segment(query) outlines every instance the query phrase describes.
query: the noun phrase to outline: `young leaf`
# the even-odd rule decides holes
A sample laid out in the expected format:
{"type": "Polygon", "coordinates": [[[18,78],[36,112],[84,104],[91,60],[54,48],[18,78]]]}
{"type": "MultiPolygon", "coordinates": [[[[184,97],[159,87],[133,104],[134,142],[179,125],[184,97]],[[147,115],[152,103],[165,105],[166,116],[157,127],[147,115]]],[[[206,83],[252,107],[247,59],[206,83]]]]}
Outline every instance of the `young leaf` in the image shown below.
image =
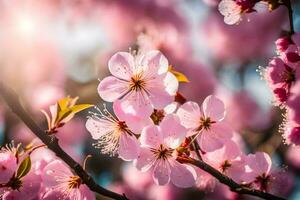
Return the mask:
{"type": "Polygon", "coordinates": [[[17,171],[17,173],[16,178],[20,178],[19,179],[23,177],[28,174],[31,168],[31,161],[30,156],[27,156],[21,163],[17,171]]]}
{"type": "Polygon", "coordinates": [[[171,72],[174,76],[175,74],[175,76],[179,82],[189,82],[188,78],[182,73],[174,70],[172,66],[169,66],[169,72],[171,72]]]}

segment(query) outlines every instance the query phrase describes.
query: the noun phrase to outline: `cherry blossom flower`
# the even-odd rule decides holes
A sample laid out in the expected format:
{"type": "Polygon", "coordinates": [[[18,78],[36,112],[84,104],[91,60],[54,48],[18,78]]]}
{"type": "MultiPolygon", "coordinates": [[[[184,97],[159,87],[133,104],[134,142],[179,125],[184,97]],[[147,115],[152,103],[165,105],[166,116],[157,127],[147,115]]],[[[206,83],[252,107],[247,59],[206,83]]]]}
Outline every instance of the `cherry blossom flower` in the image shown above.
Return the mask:
{"type": "Polygon", "coordinates": [[[6,148],[2,147],[0,151],[0,184],[3,184],[8,182],[15,172],[17,168],[17,158],[14,151],[10,148],[6,148]]]}
{"type": "Polygon", "coordinates": [[[176,148],[179,147],[186,135],[186,129],[181,125],[178,117],[174,114],[168,114],[163,120],[160,124],[160,126],[150,125],[144,128],[141,134],[140,140],[141,144],[141,150],[138,158],[134,161],[134,165],[140,170],[144,172],[150,170],[152,171],[152,176],[156,184],[161,185],[165,185],[171,182],[178,187],[191,187],[195,183],[196,175],[193,169],[188,166],[184,164],[180,164],[176,159],[176,148]]]}
{"type": "Polygon", "coordinates": [[[29,200],[33,200],[38,199],[40,188],[41,190],[41,177],[31,170],[31,172],[30,172],[20,180],[21,179],[16,179],[12,186],[4,189],[3,197],[3,200],[22,200],[24,199],[29,200]]]}
{"type": "Polygon", "coordinates": [[[300,78],[300,70],[297,68],[293,68],[295,67],[286,64],[281,58],[277,57],[270,61],[270,62],[268,66],[263,73],[264,78],[265,78],[269,86],[273,91],[277,104],[281,104],[287,101],[289,97],[290,93],[291,86],[295,83],[296,79],[300,78]]]}
{"type": "Polygon", "coordinates": [[[196,135],[198,142],[200,146],[201,150],[206,152],[213,151],[222,147],[225,142],[232,137],[232,131],[228,125],[222,121],[225,116],[225,107],[223,102],[214,96],[210,95],[203,102],[201,110],[197,103],[193,102],[187,102],[178,109],[177,113],[180,118],[182,125],[189,129],[188,136],[196,135]]]}
{"type": "Polygon", "coordinates": [[[288,117],[288,119],[284,123],[282,128],[283,136],[284,139],[287,144],[291,144],[300,145],[300,124],[296,122],[288,117]]]}
{"type": "Polygon", "coordinates": [[[139,143],[136,137],[134,132],[129,128],[125,120],[134,122],[133,121],[137,120],[136,123],[134,124],[146,125],[144,124],[150,123],[150,119],[145,121],[143,120],[138,120],[136,116],[128,115],[120,108],[120,104],[117,102],[113,104],[113,108],[117,117],[115,117],[105,109],[102,113],[99,109],[99,114],[96,113],[91,117],[87,120],[86,125],[87,130],[89,131],[94,139],[99,141],[96,146],[100,148],[102,153],[107,154],[114,155],[118,154],[121,159],[128,161],[137,158],[139,151],[139,143]]]}
{"type": "Polygon", "coordinates": [[[251,171],[252,172],[247,174],[249,180],[252,180],[256,187],[260,189],[261,190],[266,191],[270,182],[272,177],[271,174],[272,161],[270,157],[267,153],[261,152],[256,152],[255,154],[251,154],[247,155],[246,161],[247,165],[251,170],[251,171]]]}
{"type": "Polygon", "coordinates": [[[42,177],[43,183],[47,189],[45,194],[43,195],[43,199],[51,200],[52,199],[56,199],[77,200],[91,200],[95,199],[94,194],[89,190],[87,186],[83,184],[79,176],[74,175],[70,170],[63,162],[59,160],[55,160],[47,165],[43,170],[42,177]]]}
{"type": "Polygon", "coordinates": [[[123,52],[116,53],[109,61],[109,69],[113,76],[107,77],[101,81],[98,87],[98,92],[102,99],[109,102],[113,102],[120,98],[122,104],[126,105],[127,108],[134,110],[137,116],[149,117],[153,110],[153,108],[160,109],[172,102],[178,88],[178,82],[175,76],[168,71],[168,60],[158,51],[149,51],[147,54],[134,56],[129,53],[123,52]]]}
{"type": "Polygon", "coordinates": [[[216,169],[232,178],[236,181],[239,182],[243,182],[243,176],[245,172],[245,170],[242,152],[238,145],[234,142],[230,140],[225,143],[223,147],[212,152],[208,152],[203,155],[202,157],[204,161],[212,166],[216,169]]]}

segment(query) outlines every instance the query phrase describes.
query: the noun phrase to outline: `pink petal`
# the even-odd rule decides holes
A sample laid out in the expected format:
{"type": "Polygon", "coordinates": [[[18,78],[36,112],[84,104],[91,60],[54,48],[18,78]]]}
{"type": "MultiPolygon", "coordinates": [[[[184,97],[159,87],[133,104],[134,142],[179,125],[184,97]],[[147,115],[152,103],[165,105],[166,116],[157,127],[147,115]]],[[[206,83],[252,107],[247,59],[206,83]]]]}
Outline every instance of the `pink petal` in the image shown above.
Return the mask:
{"type": "Polygon", "coordinates": [[[109,61],[108,64],[109,69],[112,75],[116,76],[118,78],[126,80],[130,80],[130,79],[132,75],[132,69],[134,65],[134,60],[133,56],[129,53],[125,52],[119,52],[115,54],[114,54],[109,61]]]}
{"type": "Polygon", "coordinates": [[[215,135],[208,131],[204,130],[200,135],[197,139],[201,149],[205,152],[209,152],[214,151],[223,147],[223,141],[215,135]]]}
{"type": "Polygon", "coordinates": [[[95,197],[94,191],[93,193],[85,184],[82,184],[79,189],[81,194],[82,200],[93,200],[97,199],[95,197]]]}
{"type": "MultiPolygon", "coordinates": [[[[18,190],[7,191],[3,196],[4,197],[0,199],[7,200],[19,200],[36,199],[40,199],[38,198],[41,186],[42,181],[40,175],[38,175],[34,173],[31,171],[22,179],[22,185],[20,189],[18,190]]],[[[0,195],[1,197],[1,192],[0,195]]]]}
{"type": "Polygon", "coordinates": [[[155,109],[162,109],[174,101],[174,96],[170,95],[165,89],[164,86],[157,84],[156,87],[153,87],[148,90],[150,95],[149,94],[149,98],[152,104],[155,109]]]}
{"type": "Polygon", "coordinates": [[[236,143],[235,143],[231,140],[229,140],[224,143],[222,148],[209,152],[207,152],[203,155],[203,159],[208,163],[216,168],[219,168],[226,160],[232,162],[230,161],[236,158],[240,155],[241,151],[238,147],[236,143]]]}
{"type": "Polygon", "coordinates": [[[235,161],[231,161],[231,166],[227,169],[226,174],[227,175],[231,178],[238,183],[246,182],[249,183],[253,181],[253,178],[252,173],[246,172],[245,165],[244,161],[237,160],[235,161]]]}
{"type": "Polygon", "coordinates": [[[130,112],[135,116],[137,116],[143,118],[150,117],[153,111],[153,108],[150,100],[148,96],[148,94],[143,91],[132,91],[124,97],[121,101],[122,107],[127,107],[127,109],[131,110],[130,112]]]}
{"type": "Polygon", "coordinates": [[[141,131],[145,126],[153,124],[153,123],[150,117],[145,117],[147,118],[141,117],[136,115],[135,110],[131,109],[130,108],[130,107],[126,105],[119,100],[116,100],[113,105],[113,108],[114,112],[119,120],[124,121],[126,121],[126,124],[129,128],[131,130],[135,133],[139,135],[141,131]]]}
{"type": "Polygon", "coordinates": [[[232,130],[226,123],[222,122],[219,122],[212,124],[209,130],[203,130],[203,131],[198,139],[200,139],[200,147],[201,147],[203,151],[208,152],[213,151],[220,148],[227,142],[231,139],[233,135],[233,131],[232,130]]]}
{"type": "Polygon", "coordinates": [[[140,149],[139,147],[139,143],[135,136],[131,136],[125,133],[120,136],[119,147],[118,151],[119,157],[126,161],[129,161],[137,158],[139,154],[140,149]]]}
{"type": "Polygon", "coordinates": [[[160,160],[157,160],[156,165],[155,164],[152,176],[154,180],[154,182],[158,185],[165,185],[170,182],[170,177],[171,171],[170,166],[168,162],[162,159],[158,159],[160,160]]]}
{"type": "Polygon", "coordinates": [[[180,124],[180,120],[178,116],[175,114],[170,114],[166,115],[160,124],[161,130],[163,134],[164,139],[164,143],[171,148],[175,149],[176,148],[181,144],[185,137],[187,133],[187,130],[180,124]]]}
{"type": "Polygon", "coordinates": [[[175,160],[174,160],[171,165],[171,173],[170,177],[171,181],[174,185],[178,187],[185,188],[192,187],[195,183],[196,177],[196,173],[192,167],[189,167],[183,164],[181,164],[175,160]]]}
{"type": "Polygon", "coordinates": [[[264,173],[268,174],[270,172],[272,164],[272,161],[270,157],[267,153],[263,152],[256,152],[255,154],[251,154],[247,156],[247,163],[250,168],[257,174],[260,175],[264,173]]]}
{"type": "Polygon", "coordinates": [[[46,187],[50,187],[58,185],[57,179],[60,179],[64,177],[73,176],[73,175],[70,170],[63,162],[59,160],[55,160],[48,164],[43,170],[42,174],[42,178],[43,182],[46,187]]]}
{"type": "Polygon", "coordinates": [[[232,138],[233,136],[233,130],[227,123],[223,122],[218,122],[213,124],[212,123],[210,130],[213,133],[218,137],[221,139],[223,139],[224,141],[228,141],[227,140],[232,138]]]}
{"type": "Polygon", "coordinates": [[[155,159],[153,152],[151,152],[149,148],[145,148],[141,147],[139,156],[135,159],[133,163],[135,167],[139,170],[143,172],[147,171],[152,166],[155,159]]]}
{"type": "Polygon", "coordinates": [[[241,153],[242,152],[240,148],[239,149],[239,145],[232,140],[227,140],[224,144],[224,159],[228,160],[232,160],[238,157],[241,153]]]}
{"type": "Polygon", "coordinates": [[[0,152],[0,183],[6,183],[11,179],[17,168],[17,161],[16,157],[13,152],[7,151],[8,152],[3,151],[5,152],[0,152]]]}
{"type": "Polygon", "coordinates": [[[149,97],[155,109],[162,109],[166,106],[174,101],[174,98],[176,93],[178,89],[178,82],[176,78],[173,74],[169,73],[161,75],[160,75],[154,79],[152,79],[148,82],[146,90],[149,92],[149,97]]]}
{"type": "Polygon", "coordinates": [[[159,145],[163,143],[163,135],[159,129],[158,126],[152,125],[148,125],[150,126],[145,127],[142,131],[140,138],[141,145],[144,146],[155,148],[159,147],[159,145]]]}
{"type": "Polygon", "coordinates": [[[164,55],[160,52],[156,50],[152,50],[154,51],[150,51],[143,56],[141,60],[142,69],[145,73],[145,76],[148,78],[152,77],[157,74],[162,74],[167,72],[168,70],[169,64],[168,66],[168,61],[164,55]]]}
{"type": "Polygon", "coordinates": [[[101,119],[99,119],[89,118],[86,123],[86,127],[89,132],[91,133],[92,137],[92,138],[96,140],[101,138],[102,136],[108,134],[106,133],[113,132],[115,129],[115,124],[107,120],[101,119]]]}
{"type": "Polygon", "coordinates": [[[207,117],[211,118],[211,120],[215,121],[219,121],[223,119],[225,115],[225,106],[223,102],[219,99],[212,95],[211,95],[207,97],[206,98],[203,103],[202,106],[205,117],[207,117]]]}
{"type": "Polygon", "coordinates": [[[200,109],[197,103],[193,102],[190,101],[185,103],[178,109],[177,114],[179,117],[181,121],[181,124],[187,128],[191,128],[194,129],[196,128],[201,124],[199,123],[201,115],[200,110],[200,109]]]}
{"type": "Polygon", "coordinates": [[[178,90],[179,84],[179,83],[176,77],[171,73],[169,72],[168,71],[164,80],[164,84],[166,88],[166,89],[170,95],[175,95],[178,90]]]}
{"type": "Polygon", "coordinates": [[[266,69],[265,75],[264,75],[266,79],[269,83],[271,87],[280,86],[279,84],[282,84],[284,81],[284,79],[282,75],[285,73],[286,68],[284,63],[283,60],[277,57],[278,58],[275,58],[269,62],[269,66],[266,69]]]}
{"type": "Polygon", "coordinates": [[[106,101],[111,102],[115,101],[116,100],[124,95],[128,92],[128,83],[122,80],[116,78],[112,76],[109,76],[107,77],[101,81],[98,87],[98,92],[101,98],[106,101]]]}

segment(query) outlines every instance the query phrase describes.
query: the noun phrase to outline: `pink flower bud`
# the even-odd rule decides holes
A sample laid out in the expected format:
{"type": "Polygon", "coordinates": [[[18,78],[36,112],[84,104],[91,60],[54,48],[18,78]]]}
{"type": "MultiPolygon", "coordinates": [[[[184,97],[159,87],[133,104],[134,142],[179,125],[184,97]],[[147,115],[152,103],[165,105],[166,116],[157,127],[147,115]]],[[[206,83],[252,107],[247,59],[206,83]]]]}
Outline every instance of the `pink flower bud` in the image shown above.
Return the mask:
{"type": "Polygon", "coordinates": [[[276,47],[279,52],[280,53],[281,53],[287,50],[288,47],[291,43],[290,39],[287,37],[284,37],[280,38],[275,41],[276,47]]]}

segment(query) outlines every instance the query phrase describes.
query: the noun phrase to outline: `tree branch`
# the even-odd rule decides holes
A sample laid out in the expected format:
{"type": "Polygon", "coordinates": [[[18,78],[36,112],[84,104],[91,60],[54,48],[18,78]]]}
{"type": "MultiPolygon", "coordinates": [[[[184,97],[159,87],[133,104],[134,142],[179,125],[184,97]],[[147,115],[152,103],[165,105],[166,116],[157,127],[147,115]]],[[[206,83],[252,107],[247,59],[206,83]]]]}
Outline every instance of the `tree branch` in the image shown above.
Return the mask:
{"type": "Polygon", "coordinates": [[[205,171],[213,176],[217,179],[222,183],[228,186],[231,190],[232,191],[241,194],[245,194],[259,197],[264,199],[271,200],[284,200],[284,198],[273,195],[269,193],[263,192],[259,190],[248,188],[250,187],[244,187],[237,183],[233,180],[227,176],[223,174],[211,166],[202,161],[199,161],[191,158],[181,157],[176,158],[179,162],[193,165],[205,171]]]}
{"type": "Polygon", "coordinates": [[[84,170],[80,164],[79,164],[71,157],[59,146],[57,138],[52,136],[48,136],[34,121],[31,117],[25,110],[21,104],[19,100],[18,95],[12,90],[6,86],[0,80],[0,94],[3,98],[12,111],[22,120],[39,139],[51,150],[71,168],[75,171],[75,172],[89,188],[91,190],[101,195],[117,200],[128,200],[124,193],[123,195],[111,191],[104,188],[97,184],[91,176],[84,170]]]}
{"type": "Polygon", "coordinates": [[[284,0],[283,3],[287,8],[288,10],[289,19],[290,29],[290,33],[292,36],[295,32],[294,28],[293,15],[293,11],[292,7],[291,2],[290,0],[284,0]]]}

